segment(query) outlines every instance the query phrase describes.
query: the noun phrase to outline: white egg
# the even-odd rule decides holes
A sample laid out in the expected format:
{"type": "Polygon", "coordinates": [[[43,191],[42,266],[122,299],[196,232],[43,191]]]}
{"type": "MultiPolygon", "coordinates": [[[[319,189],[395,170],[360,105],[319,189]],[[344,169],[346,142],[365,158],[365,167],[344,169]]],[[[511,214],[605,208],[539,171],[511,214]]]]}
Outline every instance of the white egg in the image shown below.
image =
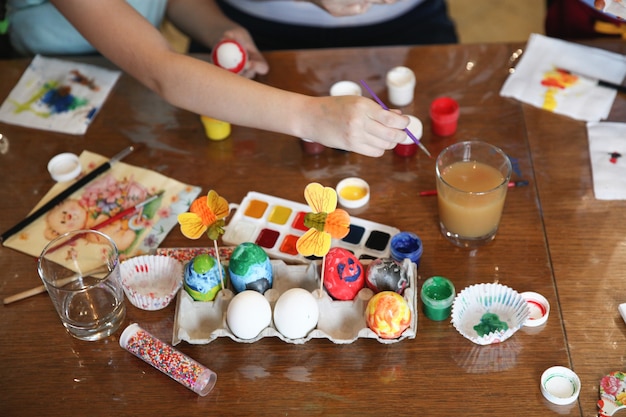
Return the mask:
{"type": "Polygon", "coordinates": [[[274,307],[274,323],[278,331],[287,338],[296,339],[305,337],[310,331],[316,327],[319,317],[319,309],[317,301],[311,292],[301,288],[293,288],[284,292],[278,299],[274,307]]]}
{"type": "Polygon", "coordinates": [[[233,297],[228,306],[226,319],[229,328],[234,335],[241,339],[253,339],[264,329],[270,325],[272,316],[271,307],[268,300],[259,292],[251,290],[246,290],[239,293],[233,297]]]}

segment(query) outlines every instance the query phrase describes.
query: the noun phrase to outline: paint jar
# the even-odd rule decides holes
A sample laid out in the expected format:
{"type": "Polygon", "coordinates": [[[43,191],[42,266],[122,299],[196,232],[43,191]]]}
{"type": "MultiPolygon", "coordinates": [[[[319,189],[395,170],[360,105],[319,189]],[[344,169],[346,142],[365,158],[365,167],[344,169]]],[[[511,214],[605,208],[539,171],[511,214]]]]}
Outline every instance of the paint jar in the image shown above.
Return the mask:
{"type": "Polygon", "coordinates": [[[206,396],[213,388],[217,379],[216,373],[147,332],[134,322],[128,326],[122,333],[119,340],[120,346],[137,357],[201,396],[206,396]]]}
{"type": "Polygon", "coordinates": [[[203,124],[205,131],[206,136],[210,139],[217,141],[225,139],[230,135],[231,131],[231,127],[230,123],[204,116],[201,116],[201,120],[203,124]]]}
{"type": "Polygon", "coordinates": [[[361,87],[356,83],[352,81],[339,81],[332,85],[329,92],[331,96],[341,96],[350,95],[361,96],[362,92],[361,87]]]}
{"type": "MultiPolygon", "coordinates": [[[[394,153],[399,156],[405,157],[409,157],[413,155],[417,152],[418,146],[408,134],[405,138],[405,140],[397,144],[394,149],[394,153]]],[[[420,140],[422,136],[423,132],[423,126],[421,121],[417,117],[410,115],[408,115],[410,122],[407,128],[413,135],[416,139],[420,140]]]]}
{"type": "Polygon", "coordinates": [[[458,103],[452,97],[441,97],[436,99],[431,103],[430,110],[430,116],[432,124],[432,131],[438,136],[450,136],[456,132],[460,111],[458,103]]]}
{"type": "Polygon", "coordinates": [[[340,181],[336,186],[338,202],[342,207],[351,209],[363,207],[369,202],[370,196],[370,191],[369,184],[361,178],[354,177],[350,177],[340,181]]]}
{"type": "Polygon", "coordinates": [[[426,316],[433,321],[441,321],[447,319],[450,315],[453,302],[456,294],[454,285],[451,281],[444,277],[439,276],[435,276],[427,279],[422,286],[421,293],[421,299],[423,303],[423,309],[426,316]]]}
{"type": "Polygon", "coordinates": [[[304,152],[311,155],[317,155],[321,153],[325,150],[325,146],[316,142],[312,141],[311,140],[302,138],[301,141],[301,145],[304,152]]]}
{"type": "Polygon", "coordinates": [[[419,262],[423,252],[422,240],[415,234],[410,232],[400,232],[391,238],[390,249],[392,258],[400,262],[407,258],[419,266],[419,262]]]}
{"type": "Polygon", "coordinates": [[[409,67],[399,66],[391,69],[386,75],[386,84],[388,92],[389,101],[396,106],[405,106],[411,104],[413,100],[416,82],[416,78],[414,73],[409,67]]]}

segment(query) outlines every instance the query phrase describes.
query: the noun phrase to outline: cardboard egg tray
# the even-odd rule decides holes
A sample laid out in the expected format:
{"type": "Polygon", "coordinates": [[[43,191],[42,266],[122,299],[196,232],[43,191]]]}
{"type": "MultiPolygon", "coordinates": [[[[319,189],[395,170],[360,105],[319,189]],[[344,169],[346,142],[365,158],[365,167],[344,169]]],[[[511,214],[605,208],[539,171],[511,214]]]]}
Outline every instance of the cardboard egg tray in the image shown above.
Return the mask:
{"type": "MultiPolygon", "coordinates": [[[[367,288],[362,289],[352,301],[335,301],[324,291],[320,291],[319,261],[304,265],[289,265],[281,260],[271,260],[273,272],[273,286],[264,294],[273,310],[275,304],[281,294],[291,288],[300,287],[312,292],[318,301],[319,311],[318,325],[306,337],[299,339],[289,339],[282,335],[274,326],[273,322],[253,339],[240,339],[229,330],[226,321],[226,313],[229,303],[234,296],[233,290],[227,289],[219,292],[215,300],[210,302],[202,302],[193,300],[184,289],[179,292],[177,299],[172,344],[175,345],[183,341],[193,344],[207,344],[219,337],[228,337],[237,342],[252,343],[266,337],[277,337],[288,343],[301,344],[313,338],[326,338],[337,344],[349,344],[360,338],[373,338],[382,343],[395,343],[408,338],[414,338],[417,330],[417,310],[416,265],[408,260],[404,261],[408,272],[409,284],[403,295],[411,310],[411,324],[397,339],[382,339],[367,326],[365,318],[365,310],[369,299],[373,296],[373,292],[367,288]]],[[[367,265],[368,261],[364,260],[362,264],[367,265]]]]}

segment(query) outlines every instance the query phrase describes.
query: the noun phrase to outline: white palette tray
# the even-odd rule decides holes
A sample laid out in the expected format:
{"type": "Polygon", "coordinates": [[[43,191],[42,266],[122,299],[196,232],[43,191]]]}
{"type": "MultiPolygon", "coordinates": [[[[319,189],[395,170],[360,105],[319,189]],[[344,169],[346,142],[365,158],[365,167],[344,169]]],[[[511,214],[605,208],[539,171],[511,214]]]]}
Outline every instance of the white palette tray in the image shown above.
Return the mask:
{"type": "MultiPolygon", "coordinates": [[[[257,192],[250,191],[240,204],[230,204],[234,214],[226,227],[222,240],[227,245],[236,246],[244,242],[253,242],[262,247],[271,258],[283,260],[290,264],[299,263],[308,263],[312,260],[297,253],[295,247],[297,239],[308,230],[303,221],[304,215],[312,210],[308,205],[257,192]]],[[[359,260],[368,259],[384,258],[390,256],[390,241],[400,230],[396,228],[351,216],[350,232],[345,238],[332,240],[332,247],[342,247],[352,252],[359,260]]]]}
{"type": "MultiPolygon", "coordinates": [[[[277,337],[288,343],[301,344],[315,338],[326,338],[337,344],[349,344],[360,338],[372,338],[386,344],[398,342],[407,338],[414,338],[417,330],[417,310],[416,265],[406,259],[404,264],[408,271],[409,284],[403,295],[409,305],[411,313],[411,324],[397,339],[383,339],[366,326],[365,309],[374,292],[367,288],[362,289],[352,301],[335,301],[324,291],[320,294],[319,263],[312,263],[305,265],[288,265],[281,260],[271,260],[274,277],[273,287],[264,294],[272,308],[281,294],[291,288],[298,287],[311,291],[318,301],[319,311],[319,320],[317,326],[306,337],[299,339],[289,339],[282,335],[274,326],[273,322],[256,337],[252,339],[240,339],[229,330],[226,321],[226,313],[228,306],[235,294],[229,289],[220,291],[213,302],[194,301],[183,289],[178,293],[172,341],[173,346],[183,341],[193,344],[207,344],[219,337],[228,337],[237,342],[246,343],[253,343],[265,337],[277,337]]],[[[365,259],[362,264],[367,265],[365,259]]]]}

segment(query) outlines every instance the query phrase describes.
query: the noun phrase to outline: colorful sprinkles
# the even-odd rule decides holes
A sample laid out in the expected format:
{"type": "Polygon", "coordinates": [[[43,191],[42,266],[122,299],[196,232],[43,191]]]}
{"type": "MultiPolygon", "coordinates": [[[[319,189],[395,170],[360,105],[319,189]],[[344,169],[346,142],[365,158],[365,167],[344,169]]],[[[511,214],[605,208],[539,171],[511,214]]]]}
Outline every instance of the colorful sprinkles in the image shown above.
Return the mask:
{"type": "Polygon", "coordinates": [[[204,396],[210,392],[215,384],[217,376],[214,372],[155,337],[135,323],[130,325],[125,329],[120,338],[120,344],[123,348],[198,394],[204,396]]]}

